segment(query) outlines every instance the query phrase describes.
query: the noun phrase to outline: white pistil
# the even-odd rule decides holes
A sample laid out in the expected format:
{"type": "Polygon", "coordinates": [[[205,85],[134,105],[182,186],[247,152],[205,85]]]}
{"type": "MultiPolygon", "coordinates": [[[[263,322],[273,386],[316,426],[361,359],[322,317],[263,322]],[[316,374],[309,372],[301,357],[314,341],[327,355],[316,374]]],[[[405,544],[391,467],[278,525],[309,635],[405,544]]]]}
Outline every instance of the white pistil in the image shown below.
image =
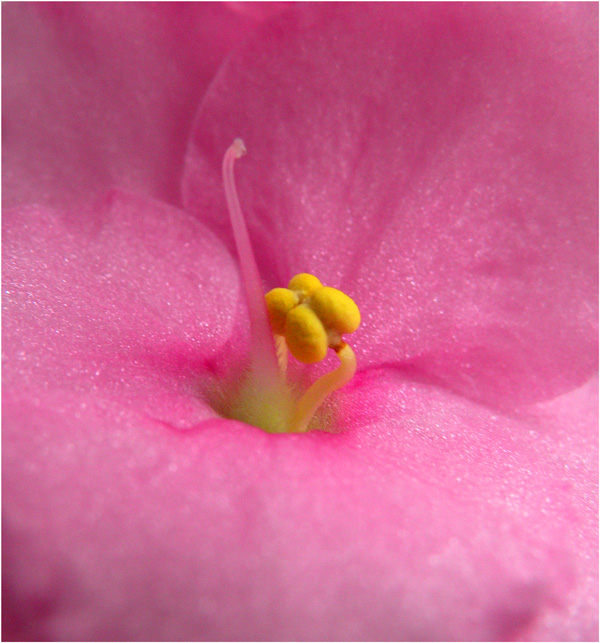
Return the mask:
{"type": "Polygon", "coordinates": [[[240,263],[241,271],[249,312],[251,339],[251,363],[254,376],[274,382],[279,379],[279,369],[265,303],[263,288],[249,236],[236,191],[233,168],[235,160],[241,157],[246,151],[243,140],[237,138],[228,149],[223,160],[223,176],[226,199],[240,263]]]}

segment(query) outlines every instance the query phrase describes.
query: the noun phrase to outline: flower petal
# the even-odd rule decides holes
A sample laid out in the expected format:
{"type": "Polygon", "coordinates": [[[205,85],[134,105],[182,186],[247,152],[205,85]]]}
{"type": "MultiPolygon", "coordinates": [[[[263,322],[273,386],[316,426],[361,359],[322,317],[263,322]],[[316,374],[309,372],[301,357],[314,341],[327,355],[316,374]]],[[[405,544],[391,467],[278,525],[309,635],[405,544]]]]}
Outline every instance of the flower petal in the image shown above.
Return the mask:
{"type": "Polygon", "coordinates": [[[140,3],[36,3],[3,6],[3,203],[8,206],[33,202],[60,207],[83,201],[116,185],[137,190],[179,205],[179,184],[184,152],[195,108],[226,54],[261,20],[260,5],[254,15],[243,15],[220,3],[140,3]]]}
{"type": "Polygon", "coordinates": [[[180,426],[193,425],[201,418],[216,415],[192,392],[200,375],[209,373],[231,335],[239,301],[238,274],[234,261],[211,233],[185,213],[131,194],[114,192],[90,211],[61,215],[43,208],[8,211],[3,216],[3,346],[5,362],[3,373],[4,391],[26,400],[37,400],[44,391],[54,394],[52,409],[76,413],[79,405],[116,404],[180,426]]]}
{"type": "Polygon", "coordinates": [[[22,401],[5,400],[4,465],[5,555],[11,563],[4,595],[16,626],[28,615],[24,636],[54,639],[251,640],[426,640],[593,639],[597,634],[597,536],[597,439],[597,387],[595,382],[550,407],[532,409],[528,419],[511,419],[423,384],[410,384],[392,370],[363,375],[347,396],[348,421],[364,423],[343,434],[271,435],[242,424],[221,420],[203,422],[194,430],[174,431],[128,414],[88,408],[71,417],[22,401]]]}
{"type": "Polygon", "coordinates": [[[250,154],[239,167],[241,197],[270,287],[285,284],[291,275],[304,270],[316,274],[328,285],[344,288],[360,305],[364,321],[354,340],[361,367],[393,363],[420,377],[500,408],[546,399],[583,383],[597,368],[597,6],[577,4],[359,5],[307,5],[276,20],[228,60],[207,94],[199,112],[187,160],[184,190],[186,208],[224,218],[218,166],[220,157],[235,135],[244,138],[250,154]]]}

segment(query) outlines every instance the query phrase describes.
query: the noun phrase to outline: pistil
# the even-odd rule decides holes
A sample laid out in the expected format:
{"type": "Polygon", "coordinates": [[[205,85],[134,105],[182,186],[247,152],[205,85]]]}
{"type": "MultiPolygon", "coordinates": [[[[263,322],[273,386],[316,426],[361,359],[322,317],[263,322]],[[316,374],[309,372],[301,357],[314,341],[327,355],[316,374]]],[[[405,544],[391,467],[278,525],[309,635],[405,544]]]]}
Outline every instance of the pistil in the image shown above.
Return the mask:
{"type": "Polygon", "coordinates": [[[234,161],[246,153],[245,145],[241,139],[235,139],[233,143],[228,149],[223,160],[223,175],[225,194],[236,246],[239,258],[243,285],[249,312],[251,339],[251,365],[253,376],[275,382],[278,378],[279,372],[272,335],[269,324],[261,280],[245,221],[241,210],[234,179],[234,161]]]}

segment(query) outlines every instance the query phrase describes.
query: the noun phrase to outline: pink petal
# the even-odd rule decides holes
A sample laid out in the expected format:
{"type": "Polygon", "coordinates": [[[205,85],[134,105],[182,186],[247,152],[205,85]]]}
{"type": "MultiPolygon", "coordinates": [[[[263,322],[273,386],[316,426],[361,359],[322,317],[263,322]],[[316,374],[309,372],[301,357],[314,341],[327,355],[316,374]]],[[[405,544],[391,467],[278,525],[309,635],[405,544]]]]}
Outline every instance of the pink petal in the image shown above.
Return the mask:
{"type": "Polygon", "coordinates": [[[182,212],[138,196],[115,192],[92,210],[63,216],[40,207],[6,212],[3,217],[4,354],[7,365],[3,374],[4,391],[29,402],[43,399],[43,391],[52,396],[51,408],[64,414],[79,413],[79,405],[117,405],[178,426],[193,425],[202,418],[216,415],[196,393],[199,374],[211,372],[231,334],[239,301],[238,271],[229,254],[201,224],[182,212]]]}
{"type": "Polygon", "coordinates": [[[213,235],[182,212],[128,194],[114,193],[103,207],[63,217],[40,208],[9,212],[4,218],[4,289],[5,293],[3,429],[5,638],[66,640],[331,639],[423,639],[592,638],[596,632],[597,383],[543,406],[531,407],[512,419],[425,384],[412,383],[394,368],[363,372],[339,402],[344,433],[273,436],[243,424],[218,419],[196,391],[197,378],[220,359],[239,313],[238,277],[234,264],[213,235]]]}
{"type": "Polygon", "coordinates": [[[597,368],[597,6],[587,4],[305,5],[273,22],[227,61],[201,104],[187,160],[184,190],[186,207],[205,218],[209,212],[220,222],[225,220],[218,167],[223,152],[235,136],[243,137],[250,153],[239,167],[240,193],[269,286],[282,285],[297,271],[315,272],[326,284],[342,288],[356,299],[363,312],[363,325],[353,338],[362,367],[393,363],[408,373],[500,408],[546,399],[584,383],[597,368]]]}
{"type": "Polygon", "coordinates": [[[197,104],[226,54],[247,35],[262,17],[239,14],[218,3],[185,4],[137,3],[32,3],[3,6],[3,196],[5,206],[35,202],[59,206],[88,201],[89,197],[115,185],[134,188],[176,204],[180,202],[179,183],[185,147],[197,104]]]}
{"type": "MultiPolygon", "coordinates": [[[[448,387],[494,402],[518,399],[505,382],[479,384],[480,378],[503,375],[493,362],[473,362],[474,383],[469,389],[461,379],[468,363],[432,320],[432,311],[422,301],[412,343],[430,351],[435,358],[418,362],[414,381],[398,347],[404,326],[377,302],[366,307],[363,339],[357,338],[365,369],[339,400],[344,433],[272,436],[242,424],[217,419],[197,390],[198,378],[247,347],[235,263],[206,227],[153,200],[119,192],[88,211],[72,208],[62,215],[37,206],[7,213],[3,222],[4,329],[3,338],[4,637],[27,639],[167,640],[230,639],[597,639],[597,380],[550,401],[506,415],[449,392],[448,387]],[[377,345],[374,323],[395,333],[393,341],[377,345]],[[384,350],[390,367],[377,368],[384,350]],[[417,380],[438,378],[441,388],[417,380]]],[[[456,265],[438,249],[436,256],[449,275],[440,296],[482,307],[469,337],[458,306],[448,308],[449,326],[466,347],[492,349],[489,324],[516,324],[506,358],[510,376],[535,400],[550,390],[573,387],[589,370],[582,358],[590,315],[579,311],[590,298],[590,250],[574,232],[589,234],[586,177],[577,194],[560,172],[541,172],[539,157],[528,158],[548,196],[549,223],[533,205],[534,218],[509,226],[499,181],[490,188],[497,205],[498,229],[480,214],[473,239],[500,234],[498,293],[488,299],[473,296],[481,278],[466,271],[468,243],[427,199],[426,178],[438,181],[444,205],[456,203],[459,179],[472,190],[472,146],[484,120],[454,118],[463,145],[440,142],[445,157],[457,159],[456,185],[446,185],[421,156],[402,207],[423,198],[424,222],[463,254],[456,265]],[[508,256],[522,258],[514,230],[525,230],[524,241],[553,230],[531,262],[551,275],[510,277],[530,288],[531,304],[515,296],[514,306],[543,305],[548,318],[534,336],[530,325],[540,319],[516,310],[507,320],[498,312],[507,302],[503,286],[508,256]],[[528,363],[519,371],[514,349],[527,339],[537,357],[543,340],[555,370],[528,363]],[[579,280],[561,316],[556,312],[573,277],[556,275],[575,263],[575,248],[580,253],[579,280]],[[573,198],[573,221],[558,211],[568,196],[573,198]],[[573,347],[569,333],[575,328],[582,346],[573,347]],[[559,347],[565,351],[564,363],[554,363],[559,347]]],[[[266,146],[260,171],[245,161],[242,180],[253,222],[265,234],[265,209],[281,207],[260,258],[274,281],[305,260],[333,279],[342,277],[368,305],[382,279],[404,297],[395,256],[384,242],[387,263],[379,265],[371,241],[356,255],[356,230],[376,230],[369,216],[337,231],[346,249],[333,244],[331,228],[341,222],[331,200],[336,181],[312,158],[290,141],[289,156],[277,171],[293,180],[283,192],[266,146]],[[317,252],[311,234],[320,227],[325,244],[317,252]],[[328,220],[307,222],[318,204],[328,220]],[[297,186],[305,169],[306,194],[297,186]]],[[[555,10],[546,7],[493,10],[522,12],[491,27],[475,7],[464,21],[454,6],[444,9],[436,27],[429,8],[403,10],[408,25],[397,32],[413,45],[402,55],[428,61],[422,74],[427,88],[443,63],[417,47],[422,41],[452,45],[446,22],[475,53],[486,50],[473,35],[484,33],[490,58],[507,30],[517,34],[504,48],[537,52],[539,72],[519,96],[511,83],[528,70],[513,64],[510,88],[500,83],[489,110],[535,95],[550,55],[542,47],[527,49],[533,40],[564,44],[560,64],[569,74],[552,79],[547,96],[588,68],[573,63],[571,12],[593,12],[589,7],[560,7],[567,20],[558,30],[555,10]],[[527,31],[527,11],[537,16],[527,31]]],[[[380,28],[384,52],[396,24],[369,19],[365,8],[343,6],[315,27],[315,38],[305,44],[306,27],[285,19],[290,51],[332,51],[326,36],[365,38],[349,19],[347,30],[335,27],[337,12],[360,12],[364,33],[380,28]]],[[[576,87],[569,106],[582,119],[581,131],[565,120],[562,103],[543,114],[551,128],[549,160],[562,158],[569,177],[577,157],[587,160],[585,113],[576,87]],[[560,127],[574,137],[566,150],[560,127]]],[[[210,208],[199,212],[205,220],[223,204],[212,168],[201,181],[191,160],[189,192],[210,208]]],[[[369,178],[386,199],[374,153],[356,161],[358,185],[350,205],[360,202],[369,178]]],[[[218,139],[233,136],[209,109],[221,90],[218,81],[201,114],[218,139]]],[[[421,267],[427,253],[413,248],[418,285],[433,297],[435,278],[421,267]]],[[[485,57],[480,82],[498,81],[500,70],[485,57]]],[[[403,225],[404,208],[381,228],[382,239],[403,225]]],[[[414,222],[406,227],[413,240],[431,239],[414,222]]],[[[237,80],[255,120],[252,88],[237,80]]],[[[289,123],[306,128],[288,97],[289,123]]],[[[217,162],[218,140],[198,163],[217,162]]],[[[582,56],[589,50],[585,23],[579,25],[582,56]]],[[[524,191],[533,180],[515,158],[524,191]]],[[[309,121],[324,118],[317,95],[309,121]]],[[[458,52],[450,47],[455,73],[461,78],[458,52]]],[[[517,139],[514,108],[505,121],[517,139]]],[[[481,154],[481,176],[490,170],[490,158],[481,154]]],[[[226,86],[237,57],[220,77],[226,86]]],[[[255,78],[273,68],[266,57],[255,78]]],[[[264,130],[266,143],[284,140],[264,130]]],[[[460,199],[469,223],[474,213],[460,199]]]]}
{"type": "Polygon", "coordinates": [[[587,437],[597,418],[596,382],[547,408],[534,409],[527,419],[510,419],[425,385],[411,384],[386,369],[363,377],[346,398],[349,423],[364,422],[345,434],[270,435],[246,425],[220,420],[203,423],[193,430],[173,432],[132,413],[86,407],[74,416],[48,409],[49,394],[41,389],[42,402],[5,400],[4,458],[5,598],[12,625],[20,637],[59,640],[426,640],[593,639],[597,637],[596,514],[597,440],[587,437]]]}

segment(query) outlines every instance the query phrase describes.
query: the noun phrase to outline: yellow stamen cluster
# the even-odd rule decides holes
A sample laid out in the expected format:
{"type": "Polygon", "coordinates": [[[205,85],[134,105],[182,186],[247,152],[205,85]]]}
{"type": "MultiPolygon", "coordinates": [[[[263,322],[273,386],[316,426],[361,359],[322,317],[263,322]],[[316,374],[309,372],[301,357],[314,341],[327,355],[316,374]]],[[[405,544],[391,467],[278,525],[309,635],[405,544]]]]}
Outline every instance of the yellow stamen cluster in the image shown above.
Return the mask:
{"type": "Polygon", "coordinates": [[[267,293],[265,297],[271,325],[274,333],[284,337],[289,350],[295,358],[304,363],[314,363],[323,360],[328,348],[339,349],[343,346],[341,334],[354,332],[360,324],[360,313],[355,301],[336,288],[324,287],[316,277],[306,273],[301,273],[292,278],[287,288],[276,288],[267,293]]]}

